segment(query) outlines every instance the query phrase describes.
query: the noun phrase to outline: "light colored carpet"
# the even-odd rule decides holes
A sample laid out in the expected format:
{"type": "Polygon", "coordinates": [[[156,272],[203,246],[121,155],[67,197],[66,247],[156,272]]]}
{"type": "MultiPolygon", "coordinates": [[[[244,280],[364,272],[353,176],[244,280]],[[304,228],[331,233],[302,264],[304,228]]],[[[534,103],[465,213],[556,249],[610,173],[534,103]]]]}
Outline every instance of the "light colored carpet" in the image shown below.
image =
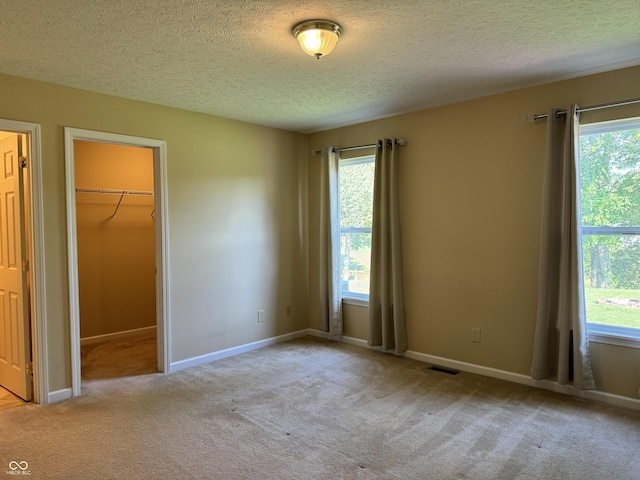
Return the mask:
{"type": "MultiPolygon", "coordinates": [[[[157,340],[155,332],[143,334],[84,345],[81,348],[81,370],[82,380],[114,378],[137,375],[143,375],[157,372],[156,361],[157,340]]],[[[0,386],[0,411],[27,405],[29,404],[0,386]]]]}
{"type": "Polygon", "coordinates": [[[36,405],[0,412],[0,473],[12,461],[28,463],[32,478],[97,479],[143,478],[148,479],[608,479],[640,479],[640,413],[586,401],[464,372],[454,377],[427,369],[424,363],[338,343],[307,337],[178,372],[83,382],[84,395],[55,405],[36,405]]]}
{"type": "Polygon", "coordinates": [[[81,376],[83,381],[87,380],[113,378],[138,375],[143,375],[157,372],[157,342],[156,333],[152,332],[95,343],[81,346],[81,376]]]}
{"type": "Polygon", "coordinates": [[[27,405],[23,400],[4,388],[0,386],[0,411],[27,405]]]}

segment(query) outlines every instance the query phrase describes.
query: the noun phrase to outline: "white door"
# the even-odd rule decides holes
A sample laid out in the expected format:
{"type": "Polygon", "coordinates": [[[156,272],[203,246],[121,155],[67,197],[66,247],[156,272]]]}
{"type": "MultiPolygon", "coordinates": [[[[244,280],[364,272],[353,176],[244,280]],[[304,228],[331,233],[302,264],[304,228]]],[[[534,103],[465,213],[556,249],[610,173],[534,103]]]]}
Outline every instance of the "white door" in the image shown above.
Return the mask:
{"type": "Polygon", "coordinates": [[[32,398],[32,378],[26,367],[31,361],[30,323],[28,317],[27,279],[26,271],[28,267],[25,261],[26,248],[24,234],[24,200],[23,185],[21,139],[17,134],[0,140],[0,384],[28,402],[32,398]]]}

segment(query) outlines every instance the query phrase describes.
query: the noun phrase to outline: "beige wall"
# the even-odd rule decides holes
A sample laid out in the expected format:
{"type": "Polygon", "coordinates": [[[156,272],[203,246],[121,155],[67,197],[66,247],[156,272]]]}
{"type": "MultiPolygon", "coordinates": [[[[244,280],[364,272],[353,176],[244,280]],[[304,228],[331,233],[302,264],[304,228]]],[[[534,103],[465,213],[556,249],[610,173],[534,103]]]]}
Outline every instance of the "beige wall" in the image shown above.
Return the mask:
{"type": "MultiPolygon", "coordinates": [[[[102,195],[78,193],[76,199],[80,320],[80,337],[85,338],[153,326],[156,324],[155,295],[155,232],[152,214],[154,207],[153,197],[122,196],[116,195],[102,195]]],[[[153,153],[151,149],[75,140],[74,145],[75,183],[78,188],[146,191],[153,192],[153,153]]]]}
{"type": "MultiPolygon", "coordinates": [[[[400,151],[401,214],[406,310],[410,350],[526,375],[530,367],[536,310],[537,278],[545,136],[545,121],[533,125],[525,120],[528,114],[545,112],[551,107],[565,107],[573,102],[584,106],[638,97],[640,67],[554,83],[310,135],[309,149],[324,149],[330,145],[348,146],[372,143],[383,137],[405,137],[409,144],[400,151]],[[482,328],[482,341],[479,345],[470,341],[472,327],[482,328]]],[[[592,344],[593,358],[598,387],[604,391],[636,398],[640,380],[640,350],[592,344]]],[[[309,157],[310,293],[317,290],[317,259],[318,185],[319,163],[317,157],[309,157]]],[[[345,333],[366,339],[366,309],[349,305],[345,310],[345,333]]],[[[640,107],[607,110],[603,115],[583,114],[583,122],[640,114],[640,107]]],[[[314,296],[310,296],[310,327],[319,328],[318,305],[314,296]]]]}
{"type": "MultiPolygon", "coordinates": [[[[546,126],[526,123],[526,115],[575,102],[586,105],[637,97],[640,67],[521,90],[315,134],[310,136],[7,76],[0,76],[0,87],[5,94],[0,105],[0,118],[38,123],[42,126],[42,145],[49,378],[51,391],[71,387],[68,302],[63,127],[68,126],[159,139],[167,141],[168,169],[170,308],[173,362],[318,325],[317,260],[318,161],[308,152],[331,145],[361,145],[385,136],[404,136],[410,143],[401,151],[401,198],[408,330],[411,350],[527,375],[530,362],[535,315],[541,193],[546,126]],[[470,343],[470,327],[482,327],[482,344],[470,343]],[[257,324],[257,309],[266,310],[266,322],[257,324]],[[292,305],[292,317],[285,317],[285,306],[292,305]]],[[[640,381],[640,350],[593,344],[593,356],[598,386],[605,391],[635,397],[640,381]]],[[[352,306],[346,308],[345,331],[364,339],[366,310],[352,306]]],[[[640,115],[640,109],[625,108],[607,111],[608,116],[640,115]]]]}
{"type": "Polygon", "coordinates": [[[46,285],[47,341],[50,391],[71,387],[70,362],[63,130],[65,126],[166,140],[167,146],[170,310],[173,362],[301,329],[307,327],[305,234],[306,230],[306,155],[309,147],[305,135],[154,105],[8,76],[0,76],[0,88],[4,95],[0,107],[0,118],[38,123],[42,126],[42,144],[46,285]],[[257,324],[257,309],[266,310],[266,322],[257,324]],[[285,317],[285,305],[292,305],[292,317],[285,317]]]}

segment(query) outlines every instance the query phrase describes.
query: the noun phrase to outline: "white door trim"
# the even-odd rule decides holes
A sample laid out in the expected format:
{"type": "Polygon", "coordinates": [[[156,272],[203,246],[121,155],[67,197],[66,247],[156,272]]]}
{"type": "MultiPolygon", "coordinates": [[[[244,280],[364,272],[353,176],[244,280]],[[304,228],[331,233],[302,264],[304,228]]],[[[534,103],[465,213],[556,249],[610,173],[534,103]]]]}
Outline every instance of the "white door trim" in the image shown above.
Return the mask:
{"type": "Polygon", "coordinates": [[[0,119],[0,130],[26,134],[30,135],[30,163],[27,167],[27,179],[29,187],[28,197],[29,245],[29,252],[30,266],[29,270],[30,292],[31,326],[32,331],[31,338],[32,362],[34,366],[33,381],[33,403],[48,403],[49,394],[48,371],[47,336],[45,281],[43,191],[42,180],[41,141],[40,125],[27,122],[0,119]]]}
{"type": "Polygon", "coordinates": [[[153,152],[156,253],[156,317],[158,352],[157,368],[161,372],[170,372],[170,354],[169,284],[167,183],[166,160],[166,141],[66,127],[65,128],[65,158],[66,180],[67,226],[70,325],[72,390],[73,397],[81,394],[81,381],[80,328],[77,245],[75,184],[74,139],[131,146],[151,148],[153,152]]]}

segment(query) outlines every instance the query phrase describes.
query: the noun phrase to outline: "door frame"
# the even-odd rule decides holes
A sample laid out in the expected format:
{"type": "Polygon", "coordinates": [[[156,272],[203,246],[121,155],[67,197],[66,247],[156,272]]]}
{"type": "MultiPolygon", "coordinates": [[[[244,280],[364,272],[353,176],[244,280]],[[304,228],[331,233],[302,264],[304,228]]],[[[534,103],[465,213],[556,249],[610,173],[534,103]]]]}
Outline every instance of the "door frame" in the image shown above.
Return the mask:
{"type": "Polygon", "coordinates": [[[78,396],[81,392],[80,312],[79,307],[78,260],[77,237],[74,140],[81,140],[153,149],[153,154],[155,225],[156,304],[157,352],[157,367],[159,372],[169,372],[171,363],[170,358],[170,333],[168,237],[168,217],[166,155],[166,142],[160,140],[96,131],[64,127],[65,145],[66,194],[67,212],[67,235],[70,329],[72,388],[72,396],[78,396]]]}
{"type": "Polygon", "coordinates": [[[41,128],[39,124],[4,119],[0,119],[0,130],[29,135],[29,154],[27,158],[26,178],[29,190],[26,197],[27,201],[29,239],[28,239],[30,298],[29,302],[31,317],[31,359],[33,366],[33,403],[49,403],[48,361],[47,346],[46,298],[44,261],[45,255],[42,172],[41,149],[41,128]]]}

